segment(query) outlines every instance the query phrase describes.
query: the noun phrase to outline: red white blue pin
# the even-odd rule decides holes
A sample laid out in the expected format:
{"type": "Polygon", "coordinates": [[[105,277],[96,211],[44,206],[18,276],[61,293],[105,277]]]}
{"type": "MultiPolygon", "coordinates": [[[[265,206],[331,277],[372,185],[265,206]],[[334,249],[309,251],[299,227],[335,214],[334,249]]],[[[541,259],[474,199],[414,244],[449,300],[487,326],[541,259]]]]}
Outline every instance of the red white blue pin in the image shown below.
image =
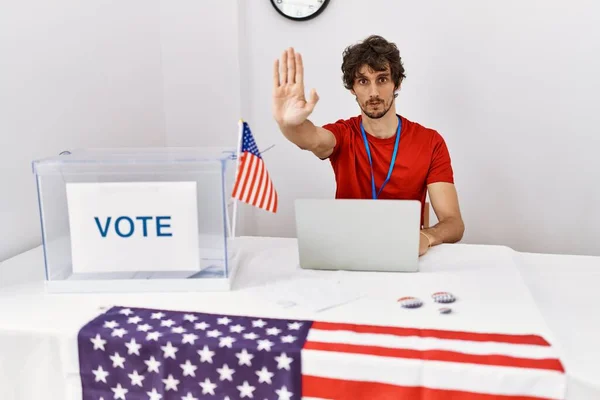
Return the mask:
{"type": "Polygon", "coordinates": [[[418,308],[422,306],[423,302],[419,299],[415,297],[409,296],[408,296],[398,299],[398,301],[403,308],[418,308]]]}
{"type": "Polygon", "coordinates": [[[432,295],[433,300],[438,303],[452,303],[456,300],[455,296],[448,292],[437,292],[432,295]]]}

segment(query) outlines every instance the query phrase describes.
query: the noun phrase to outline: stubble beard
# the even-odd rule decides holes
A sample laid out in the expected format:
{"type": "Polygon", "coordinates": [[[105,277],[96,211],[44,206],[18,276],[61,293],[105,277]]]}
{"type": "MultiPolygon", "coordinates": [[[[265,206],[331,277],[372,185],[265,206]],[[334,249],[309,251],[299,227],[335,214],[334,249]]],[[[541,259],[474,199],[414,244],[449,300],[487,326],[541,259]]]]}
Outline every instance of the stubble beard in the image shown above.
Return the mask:
{"type": "Polygon", "coordinates": [[[361,106],[361,109],[365,115],[371,119],[379,119],[383,117],[388,113],[392,106],[394,97],[393,97],[386,106],[385,102],[381,99],[371,100],[365,102],[364,106],[361,106]],[[384,109],[380,111],[369,111],[370,104],[374,103],[376,102],[380,105],[378,106],[384,109]]]}

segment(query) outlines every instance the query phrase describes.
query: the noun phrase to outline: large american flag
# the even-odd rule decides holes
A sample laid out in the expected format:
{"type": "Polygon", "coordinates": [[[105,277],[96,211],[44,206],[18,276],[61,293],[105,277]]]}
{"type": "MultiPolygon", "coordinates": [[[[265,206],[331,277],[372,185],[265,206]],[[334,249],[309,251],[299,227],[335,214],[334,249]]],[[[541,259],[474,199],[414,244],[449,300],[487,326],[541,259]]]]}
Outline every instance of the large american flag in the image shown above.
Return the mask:
{"type": "Polygon", "coordinates": [[[275,189],[272,181],[266,168],[265,163],[259,151],[247,122],[241,120],[241,146],[232,197],[249,204],[271,212],[277,212],[278,204],[278,195],[275,189]]]}
{"type": "Polygon", "coordinates": [[[536,335],[516,335],[435,330],[243,316],[213,314],[115,306],[101,314],[81,328],[78,337],[80,373],[84,400],[114,400],[275,399],[279,400],[306,399],[371,399],[474,400],[503,399],[507,400],[564,399],[566,379],[562,364],[547,341],[536,335]]]}

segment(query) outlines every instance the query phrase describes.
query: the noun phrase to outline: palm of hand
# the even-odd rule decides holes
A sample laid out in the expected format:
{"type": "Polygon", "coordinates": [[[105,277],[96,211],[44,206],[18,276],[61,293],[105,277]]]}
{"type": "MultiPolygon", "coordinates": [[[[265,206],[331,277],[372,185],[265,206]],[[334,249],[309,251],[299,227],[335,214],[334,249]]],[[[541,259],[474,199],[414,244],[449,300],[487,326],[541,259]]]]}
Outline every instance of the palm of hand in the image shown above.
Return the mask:
{"type": "Polygon", "coordinates": [[[304,91],[303,74],[303,65],[301,55],[290,49],[283,53],[281,61],[282,71],[279,71],[280,61],[276,61],[274,67],[273,109],[274,117],[280,124],[294,126],[302,124],[312,112],[318,100],[318,96],[314,90],[311,91],[311,95],[309,100],[306,99],[304,91]]]}
{"type": "Polygon", "coordinates": [[[288,125],[299,125],[305,120],[306,120],[311,111],[307,106],[307,102],[304,95],[304,90],[296,84],[289,86],[283,86],[275,89],[274,98],[274,113],[283,124],[288,125]]]}

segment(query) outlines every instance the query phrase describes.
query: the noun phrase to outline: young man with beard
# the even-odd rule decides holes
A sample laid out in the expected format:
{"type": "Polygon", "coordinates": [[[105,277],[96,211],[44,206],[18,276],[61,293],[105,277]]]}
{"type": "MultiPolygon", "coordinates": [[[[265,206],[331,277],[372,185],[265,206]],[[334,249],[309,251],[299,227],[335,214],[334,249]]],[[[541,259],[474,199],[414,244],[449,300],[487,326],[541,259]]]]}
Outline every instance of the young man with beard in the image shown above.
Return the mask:
{"type": "Polygon", "coordinates": [[[449,153],[444,140],[439,133],[397,114],[395,100],[406,74],[396,45],[379,36],[374,35],[357,44],[349,46],[343,53],[342,71],[344,85],[356,99],[361,111],[360,115],[319,126],[314,125],[308,118],[319,99],[314,89],[305,97],[302,56],[291,48],[284,51],[280,59],[274,62],[273,115],[285,137],[300,148],[311,152],[321,159],[329,159],[334,171],[337,186],[336,199],[402,199],[419,200],[422,205],[419,255],[425,254],[430,247],[443,243],[455,243],[463,237],[464,229],[449,153]],[[427,193],[439,223],[432,227],[423,227],[425,201],[427,193]]]}

